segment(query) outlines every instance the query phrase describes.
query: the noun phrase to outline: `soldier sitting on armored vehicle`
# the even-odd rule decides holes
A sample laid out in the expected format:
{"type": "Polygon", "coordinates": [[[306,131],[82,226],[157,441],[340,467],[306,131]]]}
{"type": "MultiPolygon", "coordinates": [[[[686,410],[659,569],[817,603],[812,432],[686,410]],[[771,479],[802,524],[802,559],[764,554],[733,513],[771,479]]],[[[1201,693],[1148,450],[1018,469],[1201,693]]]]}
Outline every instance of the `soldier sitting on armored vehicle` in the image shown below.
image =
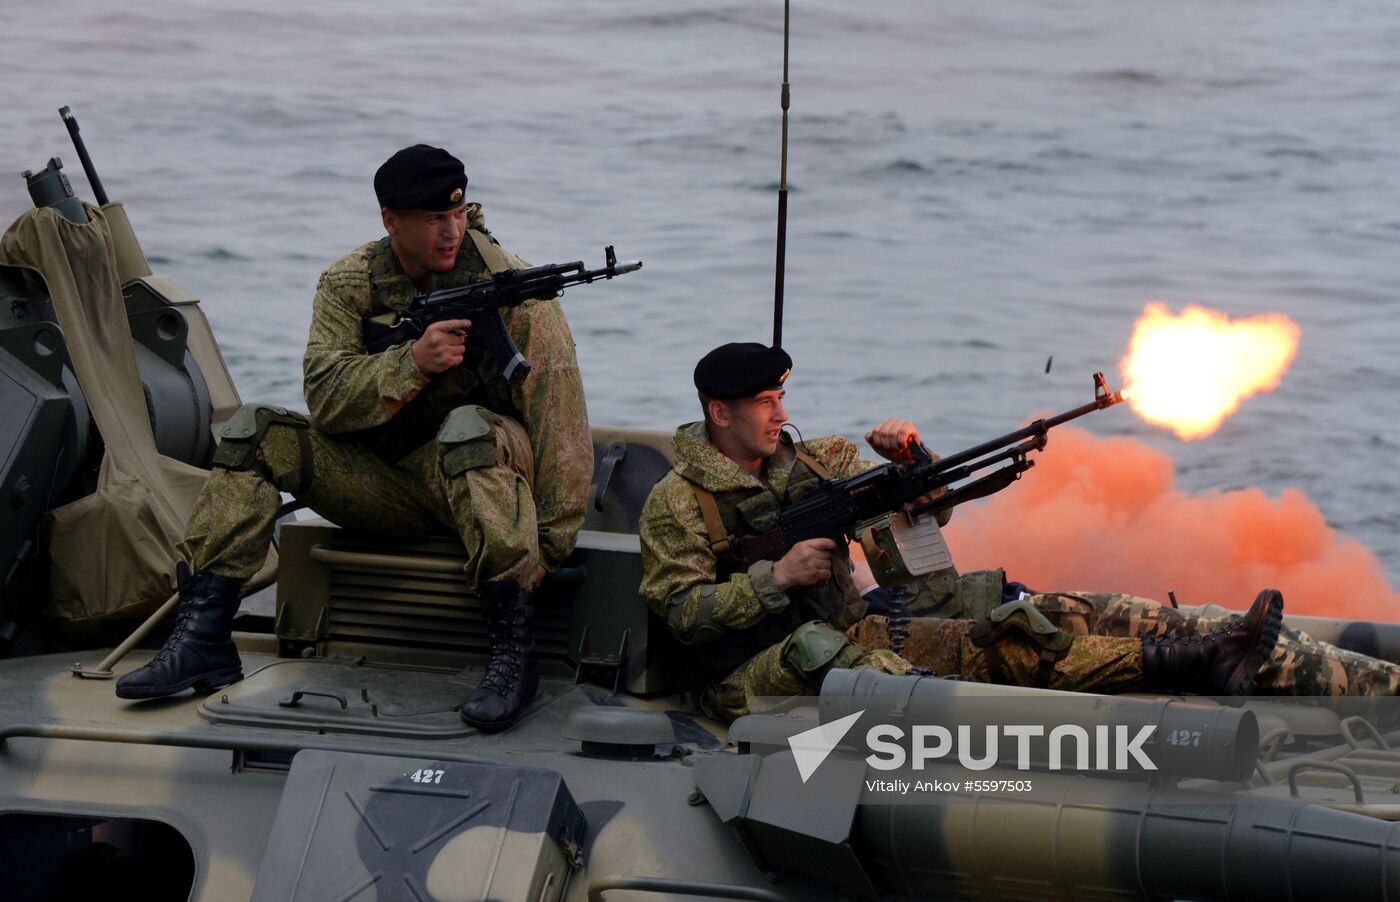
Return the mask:
{"type": "MultiPolygon", "coordinates": [[[[744,342],[719,347],[701,359],[693,375],[706,418],[676,431],[674,467],[652,490],[639,523],[644,568],[641,593],[679,641],[692,649],[691,681],[706,712],[725,721],[747,713],[752,698],[815,693],[829,668],[868,666],[899,674],[916,667],[983,681],[1107,693],[1154,691],[1231,695],[1251,692],[1254,676],[1272,651],[1282,621],[1282,595],[1265,589],[1245,616],[1203,636],[1178,632],[1140,638],[1075,635],[1045,627],[1044,617],[1026,604],[993,627],[972,620],[924,619],[906,641],[884,616],[865,617],[866,605],[853,581],[848,551],[830,538],[799,541],[776,560],[760,560],[747,567],[731,553],[735,537],[754,532],[821,478],[849,475],[863,468],[854,445],[839,436],[795,444],[781,429],[787,418],[781,399],[791,360],[784,351],[744,342]]],[[[866,436],[878,454],[898,461],[915,435],[912,424],[890,419],[866,436]]]]}
{"type": "Polygon", "coordinates": [[[487,232],[479,205],[463,200],[467,179],[462,163],[444,150],[417,144],[396,153],[378,169],[373,182],[388,236],[360,247],[325,270],[316,293],[304,366],[304,389],[311,417],[264,405],[245,405],[225,427],[213,469],[189,521],[177,571],[180,597],[176,627],[151,663],[119,679],[116,692],[122,698],[157,698],[192,687],[203,692],[242,678],[241,663],[230,633],[242,583],[258,572],[266,556],[283,490],[340,525],[381,534],[457,533],[467,548],[467,583],[479,592],[489,623],[490,657],[483,679],[461,707],[462,719],[483,730],[512,724],[537,690],[530,593],[545,573],[558,568],[570,552],[582,522],[592,463],[591,439],[572,338],[557,300],[533,301],[506,311],[506,326],[533,366],[518,384],[509,383],[467,333],[472,324],[464,319],[433,323],[418,339],[368,354],[362,333],[366,319],[405,310],[426,292],[490,278],[493,272],[524,266],[487,232]]]}

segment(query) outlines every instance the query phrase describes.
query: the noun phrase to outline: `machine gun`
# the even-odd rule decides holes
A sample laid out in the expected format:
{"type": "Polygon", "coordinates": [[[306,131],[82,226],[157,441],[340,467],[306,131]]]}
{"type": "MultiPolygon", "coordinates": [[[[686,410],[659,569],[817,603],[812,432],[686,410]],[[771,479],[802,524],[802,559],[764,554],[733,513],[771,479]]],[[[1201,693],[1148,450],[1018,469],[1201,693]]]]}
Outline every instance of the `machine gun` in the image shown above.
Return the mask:
{"type": "Polygon", "coordinates": [[[1123,401],[1122,391],[1110,392],[1102,373],[1094,373],[1095,401],[1057,415],[1036,421],[1020,429],[941,459],[933,457],[920,442],[910,447],[915,461],[909,465],[889,463],[846,477],[824,480],[778,514],[774,527],[766,531],[731,539],[734,551],[747,566],[761,559],[776,560],[799,541],[824,537],[844,542],[859,538],[877,575],[906,577],[930,572],[939,566],[922,567],[914,561],[940,555],[927,549],[927,541],[943,547],[934,516],[963,502],[987,496],[1008,486],[1035,463],[1027,455],[1045,448],[1051,428],[1123,401]],[[1004,461],[1008,464],[958,487],[953,485],[1004,461]]]}
{"type": "Polygon", "coordinates": [[[366,319],[363,336],[367,350],[372,354],[421,336],[432,323],[445,320],[471,319],[473,333],[479,335],[485,347],[509,384],[514,387],[530,372],[530,365],[519,350],[506,328],[499,311],[519,305],[530,299],[558,297],[568,287],[616,277],[640,269],[642,262],[618,265],[613,246],[605,248],[606,263],[602,268],[585,271],[583,261],[504,270],[490,279],[432,292],[407,311],[396,316],[390,324],[366,319]]]}

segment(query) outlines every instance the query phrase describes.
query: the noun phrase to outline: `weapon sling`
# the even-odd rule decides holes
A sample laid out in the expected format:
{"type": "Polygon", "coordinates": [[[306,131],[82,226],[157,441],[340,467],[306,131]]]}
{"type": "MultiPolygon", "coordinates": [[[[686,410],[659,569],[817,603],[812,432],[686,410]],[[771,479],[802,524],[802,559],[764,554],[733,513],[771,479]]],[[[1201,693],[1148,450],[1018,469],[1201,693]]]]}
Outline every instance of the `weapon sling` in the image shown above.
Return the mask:
{"type": "MultiPolygon", "coordinates": [[[[710,547],[717,560],[722,557],[739,557],[732,546],[729,534],[724,525],[714,494],[691,482],[691,487],[701,511],[710,542],[710,547]]],[[[795,459],[803,464],[821,480],[829,479],[829,470],[801,447],[794,445],[795,459]]]]}

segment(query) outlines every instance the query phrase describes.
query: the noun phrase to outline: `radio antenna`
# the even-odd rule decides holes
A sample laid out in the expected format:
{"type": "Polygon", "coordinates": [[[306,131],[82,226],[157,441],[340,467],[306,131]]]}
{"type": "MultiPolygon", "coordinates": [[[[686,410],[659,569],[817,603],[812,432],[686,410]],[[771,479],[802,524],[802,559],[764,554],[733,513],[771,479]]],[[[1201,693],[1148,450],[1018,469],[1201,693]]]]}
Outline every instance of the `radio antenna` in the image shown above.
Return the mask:
{"type": "Polygon", "coordinates": [[[787,207],[787,159],[788,137],[788,111],[790,103],[790,90],[788,75],[790,0],[784,0],[784,30],[783,75],[780,98],[782,114],[781,143],[781,169],[779,189],[775,284],[773,348],[781,347],[783,312],[787,207]]]}

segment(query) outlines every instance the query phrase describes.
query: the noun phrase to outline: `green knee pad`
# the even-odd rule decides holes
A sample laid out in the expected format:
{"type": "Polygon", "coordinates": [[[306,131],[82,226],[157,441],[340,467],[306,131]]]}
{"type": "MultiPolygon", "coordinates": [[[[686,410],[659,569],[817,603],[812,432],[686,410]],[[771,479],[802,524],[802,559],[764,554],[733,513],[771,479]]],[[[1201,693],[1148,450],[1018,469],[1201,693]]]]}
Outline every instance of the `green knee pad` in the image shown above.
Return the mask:
{"type": "Polygon", "coordinates": [[[302,431],[310,426],[307,416],[277,406],[259,403],[251,403],[240,407],[220,431],[220,442],[213,456],[213,465],[230,470],[245,470],[251,467],[259,444],[270,425],[276,422],[302,431]]]}
{"type": "Polygon", "coordinates": [[[492,432],[492,424],[486,409],[476,405],[466,405],[453,409],[444,421],[437,437],[441,452],[443,471],[448,477],[455,477],[471,470],[494,465],[499,462],[499,456],[492,432]]]}
{"type": "Polygon", "coordinates": [[[998,640],[1008,632],[1017,632],[1026,636],[1039,648],[1048,650],[1062,656],[1067,653],[1073,641],[1072,634],[1059,629],[1026,598],[1003,604],[989,612],[985,619],[979,620],[969,634],[975,646],[984,647],[998,640]]]}
{"type": "Polygon", "coordinates": [[[849,640],[845,634],[820,621],[812,621],[799,626],[789,637],[782,653],[784,662],[803,677],[811,685],[818,686],[827,670],[834,666],[850,666],[865,654],[865,650],[849,640]]]}
{"type": "Polygon", "coordinates": [[[989,612],[985,619],[979,620],[969,634],[973,644],[985,650],[989,665],[1000,680],[1007,678],[1001,656],[996,646],[1008,632],[1018,633],[1028,638],[1039,651],[1039,661],[1034,676],[1035,685],[1042,687],[1048,686],[1053,672],[1054,666],[1068,654],[1073,642],[1073,634],[1058,628],[1026,598],[1003,604],[989,612]]]}

